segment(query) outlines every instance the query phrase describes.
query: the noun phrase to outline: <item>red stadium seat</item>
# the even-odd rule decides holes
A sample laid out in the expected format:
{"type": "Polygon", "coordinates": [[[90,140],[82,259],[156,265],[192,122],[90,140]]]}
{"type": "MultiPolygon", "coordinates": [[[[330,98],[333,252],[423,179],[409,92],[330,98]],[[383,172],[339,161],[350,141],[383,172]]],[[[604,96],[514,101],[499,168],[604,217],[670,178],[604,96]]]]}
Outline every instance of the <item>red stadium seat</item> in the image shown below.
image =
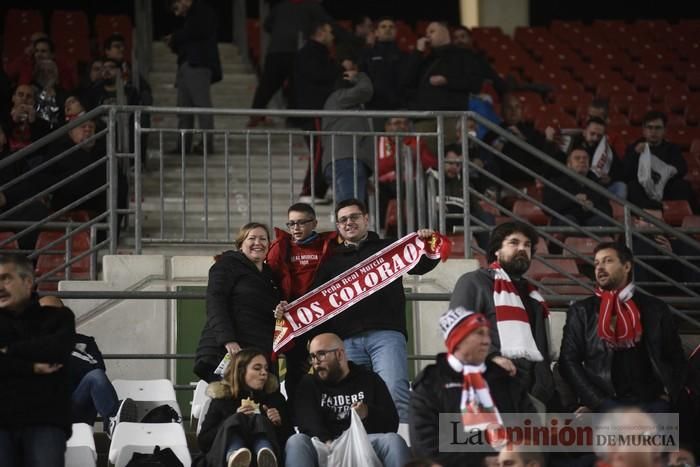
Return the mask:
{"type": "Polygon", "coordinates": [[[522,218],[535,225],[547,225],[549,221],[549,218],[540,207],[529,201],[523,200],[516,200],[513,206],[513,214],[522,218]]]}
{"type": "MultiPolygon", "coordinates": [[[[567,237],[564,244],[580,256],[591,257],[593,256],[593,251],[599,242],[591,238],[585,237],[567,237]]],[[[578,263],[586,263],[581,258],[577,258],[575,254],[565,249],[563,251],[563,255],[569,257],[574,257],[578,263]]],[[[612,241],[612,237],[601,237],[601,242],[606,241],[612,241]]]]}
{"type": "Polygon", "coordinates": [[[663,218],[666,223],[673,226],[680,226],[682,223],[684,218],[693,214],[688,201],[684,200],[674,200],[670,201],[662,201],[663,211],[663,218]]]}
{"type": "Polygon", "coordinates": [[[685,76],[686,83],[689,89],[694,92],[700,91],[700,71],[689,71],[685,76]]]}
{"type": "Polygon", "coordinates": [[[526,276],[538,281],[545,277],[566,277],[554,268],[555,267],[564,272],[572,275],[576,277],[580,277],[576,263],[573,259],[569,258],[553,259],[548,259],[545,261],[552,266],[544,264],[539,258],[534,258],[528,271],[526,276]]]}
{"type": "Polygon", "coordinates": [[[633,92],[629,93],[624,92],[620,93],[612,93],[609,97],[608,101],[610,110],[614,110],[624,114],[628,114],[630,107],[635,101],[639,101],[644,99],[643,98],[647,96],[643,94],[642,95],[638,94],[635,89],[633,92]],[[641,95],[642,97],[640,100],[641,95]]]}
{"type": "MultiPolygon", "coordinates": [[[[85,231],[81,231],[72,235],[71,242],[72,242],[71,247],[73,256],[90,249],[90,242],[89,233],[85,231]]],[[[55,240],[65,235],[65,233],[61,231],[44,231],[39,234],[35,247],[37,249],[43,248],[55,240]]],[[[65,251],[66,247],[66,241],[64,240],[52,246],[49,250],[52,251],[65,251]]]]}
{"type": "Polygon", "coordinates": [[[100,51],[101,51],[105,40],[114,33],[119,33],[125,38],[125,57],[131,57],[133,28],[131,19],[125,15],[106,15],[98,14],[95,19],[95,30],[100,51]]]}
{"type": "Polygon", "coordinates": [[[611,95],[618,94],[631,95],[636,94],[636,90],[632,84],[626,81],[619,75],[619,79],[615,79],[607,81],[600,82],[596,89],[596,96],[602,99],[608,99],[611,95]]]}
{"type": "Polygon", "coordinates": [[[572,115],[575,115],[578,108],[582,106],[587,108],[592,100],[592,96],[586,93],[582,94],[556,93],[553,96],[556,103],[566,112],[572,115]]]}
{"type": "Polygon", "coordinates": [[[628,115],[631,124],[637,126],[641,125],[644,117],[649,111],[654,109],[648,101],[636,101],[631,103],[629,108],[628,115]]]}
{"type": "Polygon", "coordinates": [[[86,38],[89,37],[90,33],[87,16],[83,11],[77,10],[73,11],[63,10],[54,10],[51,16],[50,29],[53,38],[57,34],[68,33],[72,36],[81,36],[86,38]]]}
{"type": "MultiPolygon", "coordinates": [[[[700,229],[700,215],[690,215],[685,217],[684,216],[681,226],[684,229],[692,228],[695,229],[700,229]]],[[[696,239],[700,240],[700,233],[690,234],[696,239]]]]}
{"type": "Polygon", "coordinates": [[[663,100],[667,111],[679,114],[683,114],[688,103],[690,94],[687,89],[672,88],[663,94],[663,100]]]}
{"type": "Polygon", "coordinates": [[[15,235],[15,232],[0,231],[0,249],[15,250],[19,250],[19,245],[16,239],[10,242],[5,242],[10,238],[15,235]]]}

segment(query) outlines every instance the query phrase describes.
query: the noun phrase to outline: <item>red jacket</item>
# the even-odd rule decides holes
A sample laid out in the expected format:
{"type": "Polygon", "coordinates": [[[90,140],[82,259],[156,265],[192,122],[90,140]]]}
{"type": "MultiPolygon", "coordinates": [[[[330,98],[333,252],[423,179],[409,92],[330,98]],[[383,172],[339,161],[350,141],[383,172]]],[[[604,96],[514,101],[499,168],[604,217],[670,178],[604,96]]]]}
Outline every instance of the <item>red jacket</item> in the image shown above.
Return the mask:
{"type": "Polygon", "coordinates": [[[279,285],[285,300],[290,301],[300,297],[309,291],[318,267],[330,252],[329,246],[337,237],[337,232],[330,232],[320,233],[314,241],[305,245],[299,245],[293,242],[289,233],[275,227],[276,239],[270,247],[266,260],[272,270],[279,285]]]}
{"type": "MultiPolygon", "coordinates": [[[[385,136],[381,136],[378,141],[378,163],[379,181],[383,183],[395,181],[396,175],[396,148],[395,150],[396,141],[395,137],[385,136]]],[[[430,150],[423,139],[420,143],[420,150],[419,152],[422,166],[424,170],[431,168],[436,169],[438,161],[436,156],[430,150]]],[[[401,143],[411,148],[412,154],[416,155],[417,138],[413,136],[405,136],[401,143]]]]}

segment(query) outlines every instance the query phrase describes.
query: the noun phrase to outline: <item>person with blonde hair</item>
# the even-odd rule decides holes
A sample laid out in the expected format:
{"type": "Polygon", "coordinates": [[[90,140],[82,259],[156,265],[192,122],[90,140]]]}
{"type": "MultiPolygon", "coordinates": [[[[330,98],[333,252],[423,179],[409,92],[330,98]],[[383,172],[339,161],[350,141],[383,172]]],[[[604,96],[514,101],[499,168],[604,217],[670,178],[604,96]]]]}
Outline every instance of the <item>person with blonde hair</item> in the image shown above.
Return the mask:
{"type": "Polygon", "coordinates": [[[201,431],[198,436],[199,447],[205,455],[205,465],[209,466],[248,467],[254,455],[257,467],[276,467],[282,455],[284,444],[292,432],[286,401],[280,392],[277,378],[271,374],[267,357],[262,350],[250,347],[239,351],[225,372],[224,380],[212,383],[207,387],[207,394],[213,399],[204,420],[201,431]]]}
{"type": "Polygon", "coordinates": [[[272,272],[265,262],[270,243],[269,229],[266,225],[252,221],[241,228],[235,241],[236,251],[227,251],[217,257],[214,265],[210,268],[207,291],[206,306],[207,319],[202,332],[196,354],[194,372],[208,383],[220,379],[214,372],[224,356],[228,353],[233,356],[243,348],[254,346],[260,348],[267,357],[271,356],[275,322],[274,310],[282,298],[272,272]]]}

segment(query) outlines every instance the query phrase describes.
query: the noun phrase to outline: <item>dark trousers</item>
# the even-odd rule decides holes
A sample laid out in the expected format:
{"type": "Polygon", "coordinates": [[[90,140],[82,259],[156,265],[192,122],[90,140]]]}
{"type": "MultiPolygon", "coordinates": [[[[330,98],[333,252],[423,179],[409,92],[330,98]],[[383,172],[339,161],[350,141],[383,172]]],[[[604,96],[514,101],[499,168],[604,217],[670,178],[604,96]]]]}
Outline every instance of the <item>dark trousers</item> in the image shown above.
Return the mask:
{"type": "MultiPolygon", "coordinates": [[[[314,135],[313,140],[313,147],[311,146],[312,142],[310,136],[304,136],[305,141],[310,152],[312,160],[310,165],[313,169],[314,191],[313,195],[317,198],[323,198],[328,190],[328,186],[324,177],[322,169],[322,156],[321,135],[314,135]]],[[[314,118],[312,119],[304,119],[300,124],[300,129],[307,131],[320,131],[321,127],[321,123],[320,118],[314,118]]],[[[311,195],[311,171],[308,167],[307,169],[302,188],[301,195],[311,195]]]]}
{"type": "MultiPolygon", "coordinates": [[[[177,107],[195,107],[212,108],[212,102],[210,89],[211,77],[211,69],[204,67],[192,67],[186,61],[178,68],[176,81],[177,83],[177,107]]],[[[194,114],[178,114],[178,129],[190,129],[194,128],[194,114]]],[[[200,129],[214,129],[214,119],[212,114],[202,114],[198,116],[200,129]]],[[[187,150],[191,144],[192,135],[189,132],[185,137],[187,150]]],[[[211,138],[207,141],[211,143],[211,138]]]]}
{"type": "MultiPolygon", "coordinates": [[[[668,181],[664,189],[663,200],[689,200],[694,211],[698,209],[697,203],[692,195],[692,191],[689,182],[677,177],[668,181]]],[[[662,209],[662,204],[648,197],[644,189],[637,180],[628,183],[628,200],[641,208],[648,209],[662,209]]]]}
{"type": "Polygon", "coordinates": [[[294,347],[285,353],[286,363],[285,389],[289,403],[288,408],[292,414],[293,419],[295,424],[298,424],[298,420],[294,419],[294,414],[293,412],[296,389],[304,375],[308,373],[309,367],[308,359],[309,355],[306,346],[306,339],[302,340],[296,341],[294,347]]]}
{"type": "Polygon", "coordinates": [[[40,425],[21,428],[7,429],[0,429],[0,464],[4,467],[63,467],[65,463],[66,433],[62,428],[48,425],[40,425]]]}
{"type": "Polygon", "coordinates": [[[269,102],[274,95],[283,85],[286,80],[291,79],[295,55],[294,53],[271,53],[266,55],[263,71],[253,99],[252,108],[257,109],[261,109],[266,108],[269,102]]]}

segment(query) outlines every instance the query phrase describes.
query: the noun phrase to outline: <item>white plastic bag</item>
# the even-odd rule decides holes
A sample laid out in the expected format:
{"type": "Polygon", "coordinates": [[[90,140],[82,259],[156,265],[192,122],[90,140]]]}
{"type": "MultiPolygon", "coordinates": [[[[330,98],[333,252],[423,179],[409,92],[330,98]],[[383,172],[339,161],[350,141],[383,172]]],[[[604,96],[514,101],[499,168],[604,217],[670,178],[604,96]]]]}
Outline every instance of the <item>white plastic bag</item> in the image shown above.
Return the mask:
{"type": "Polygon", "coordinates": [[[365,429],[359,416],[355,410],[351,408],[351,423],[349,428],[339,437],[333,441],[328,459],[327,467],[383,467],[381,462],[375,453],[369,439],[365,429]]]}
{"type": "Polygon", "coordinates": [[[330,452],[330,447],[326,444],[321,441],[318,437],[313,437],[311,440],[313,445],[317,452],[318,464],[319,467],[328,467],[328,460],[330,452]]]}
{"type": "Polygon", "coordinates": [[[637,175],[639,183],[644,189],[648,197],[659,202],[663,199],[663,194],[665,186],[669,179],[673,177],[677,172],[676,168],[662,161],[650,151],[649,145],[645,144],[644,150],[640,156],[637,175]],[[652,175],[654,172],[658,174],[658,181],[654,181],[652,175]]]}

